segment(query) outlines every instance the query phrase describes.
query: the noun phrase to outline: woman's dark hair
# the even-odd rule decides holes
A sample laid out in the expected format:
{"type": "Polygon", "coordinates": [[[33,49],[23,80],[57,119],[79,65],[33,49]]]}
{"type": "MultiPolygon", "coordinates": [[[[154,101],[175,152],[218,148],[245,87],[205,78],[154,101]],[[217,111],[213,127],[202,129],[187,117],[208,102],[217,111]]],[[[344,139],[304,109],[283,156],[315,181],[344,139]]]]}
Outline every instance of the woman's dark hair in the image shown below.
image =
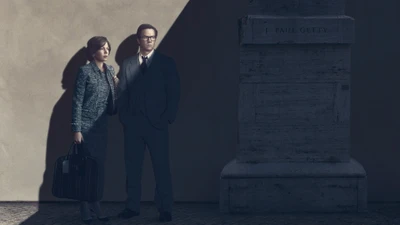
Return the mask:
{"type": "Polygon", "coordinates": [[[142,24],[138,27],[137,31],[136,36],[137,34],[137,38],[140,38],[142,30],[149,29],[153,29],[155,33],[155,36],[157,39],[158,33],[157,29],[153,26],[149,24],[142,24]]]}
{"type": "Polygon", "coordinates": [[[93,54],[94,54],[106,44],[104,43],[108,43],[109,48],[109,52],[111,52],[111,46],[107,38],[102,36],[95,36],[90,39],[89,40],[87,43],[86,55],[88,60],[91,61],[93,60],[93,54]]]}

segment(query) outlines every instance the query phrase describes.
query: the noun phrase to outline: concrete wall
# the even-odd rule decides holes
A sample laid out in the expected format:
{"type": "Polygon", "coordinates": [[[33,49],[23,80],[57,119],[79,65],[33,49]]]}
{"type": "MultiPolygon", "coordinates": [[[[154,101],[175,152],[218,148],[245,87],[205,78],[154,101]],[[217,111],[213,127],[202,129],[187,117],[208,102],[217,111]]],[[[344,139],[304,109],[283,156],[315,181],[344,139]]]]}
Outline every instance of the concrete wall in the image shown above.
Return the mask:
{"type": "MultiPolygon", "coordinates": [[[[177,121],[171,128],[171,160],[175,197],[176,201],[218,201],[219,173],[227,162],[235,156],[237,137],[237,90],[239,66],[239,54],[236,19],[245,14],[246,0],[235,1],[229,0],[156,0],[146,1],[130,0],[108,1],[104,0],[66,1],[41,0],[34,3],[27,0],[3,0],[0,12],[0,46],[3,51],[0,55],[0,108],[0,201],[27,200],[56,200],[51,195],[51,185],[53,166],[56,158],[67,153],[71,141],[70,126],[71,96],[77,68],[85,63],[83,48],[90,37],[97,35],[108,36],[112,46],[110,62],[117,70],[123,59],[135,53],[137,48],[133,35],[138,25],[145,22],[155,25],[159,30],[158,49],[175,58],[181,75],[182,97],[177,121]]],[[[398,79],[395,68],[399,51],[399,32],[395,30],[396,12],[400,10],[398,1],[389,1],[384,5],[367,1],[349,1],[347,13],[356,19],[357,43],[353,46],[352,107],[352,155],[364,165],[368,174],[370,200],[400,200],[400,170],[396,169],[396,161],[399,156],[397,137],[400,133],[397,129],[400,120],[396,116],[400,110],[395,100],[399,94],[395,85],[398,79]]],[[[124,200],[125,177],[122,146],[123,132],[116,116],[110,119],[109,147],[106,172],[105,200],[124,200]]],[[[143,200],[153,200],[154,180],[149,155],[146,153],[143,174],[143,200]]]]}

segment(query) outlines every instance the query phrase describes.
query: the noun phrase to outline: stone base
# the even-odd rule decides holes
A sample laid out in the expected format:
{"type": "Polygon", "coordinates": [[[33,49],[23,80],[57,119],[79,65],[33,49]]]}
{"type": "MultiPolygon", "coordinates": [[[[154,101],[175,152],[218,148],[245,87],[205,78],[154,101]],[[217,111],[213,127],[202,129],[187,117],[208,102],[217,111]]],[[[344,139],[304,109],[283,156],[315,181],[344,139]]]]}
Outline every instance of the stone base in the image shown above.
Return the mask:
{"type": "Polygon", "coordinates": [[[367,180],[366,173],[362,165],[353,159],[346,163],[257,163],[259,164],[237,163],[235,159],[225,166],[221,174],[220,193],[220,211],[226,213],[251,213],[274,212],[365,212],[367,209],[367,180]]]}

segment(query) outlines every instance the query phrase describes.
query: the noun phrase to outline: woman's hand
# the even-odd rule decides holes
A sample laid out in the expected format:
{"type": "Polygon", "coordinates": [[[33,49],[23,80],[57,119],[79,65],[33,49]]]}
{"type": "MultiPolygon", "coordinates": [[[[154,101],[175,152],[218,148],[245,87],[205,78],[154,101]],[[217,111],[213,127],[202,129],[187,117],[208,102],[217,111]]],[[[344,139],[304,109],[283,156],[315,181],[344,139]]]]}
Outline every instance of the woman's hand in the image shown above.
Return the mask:
{"type": "Polygon", "coordinates": [[[84,140],[81,132],[74,132],[73,139],[74,139],[74,143],[79,144],[81,144],[84,140]]]}

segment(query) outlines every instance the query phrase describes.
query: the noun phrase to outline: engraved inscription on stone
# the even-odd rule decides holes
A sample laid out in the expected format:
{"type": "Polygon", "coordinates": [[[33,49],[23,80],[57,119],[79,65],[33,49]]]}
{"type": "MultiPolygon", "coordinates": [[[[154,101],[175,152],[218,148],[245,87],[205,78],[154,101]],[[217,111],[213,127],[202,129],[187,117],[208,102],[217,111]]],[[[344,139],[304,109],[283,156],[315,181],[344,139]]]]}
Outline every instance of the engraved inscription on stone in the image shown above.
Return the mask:
{"type": "Polygon", "coordinates": [[[266,29],[265,27],[265,33],[267,34],[272,32],[273,33],[281,34],[288,33],[296,34],[299,33],[326,33],[328,32],[328,28],[326,27],[302,27],[298,28],[292,27],[278,27],[274,29],[271,29],[267,27],[266,29]]]}
{"type": "Polygon", "coordinates": [[[321,126],[334,124],[348,122],[350,115],[350,94],[349,89],[350,87],[348,83],[278,83],[262,84],[242,83],[240,86],[239,103],[242,107],[239,110],[239,122],[267,122],[276,123],[284,126],[295,124],[299,122],[305,122],[309,124],[320,124],[321,126]]]}
{"type": "Polygon", "coordinates": [[[305,121],[314,124],[328,125],[333,124],[335,120],[333,107],[335,102],[336,86],[334,83],[298,83],[294,84],[286,83],[274,83],[272,84],[258,84],[256,89],[255,118],[256,122],[264,122],[273,121],[283,125],[288,124],[294,124],[301,121],[305,121]]]}
{"type": "Polygon", "coordinates": [[[257,16],[247,16],[241,20],[241,28],[240,32],[241,36],[241,44],[293,44],[297,43],[301,44],[308,43],[353,43],[354,39],[354,21],[351,17],[343,16],[325,16],[303,17],[287,17],[265,16],[257,16]]]}
{"type": "Polygon", "coordinates": [[[251,45],[241,48],[240,65],[240,83],[247,83],[289,82],[291,83],[302,82],[347,82],[350,78],[350,47],[347,45],[293,45],[251,45]]]}

